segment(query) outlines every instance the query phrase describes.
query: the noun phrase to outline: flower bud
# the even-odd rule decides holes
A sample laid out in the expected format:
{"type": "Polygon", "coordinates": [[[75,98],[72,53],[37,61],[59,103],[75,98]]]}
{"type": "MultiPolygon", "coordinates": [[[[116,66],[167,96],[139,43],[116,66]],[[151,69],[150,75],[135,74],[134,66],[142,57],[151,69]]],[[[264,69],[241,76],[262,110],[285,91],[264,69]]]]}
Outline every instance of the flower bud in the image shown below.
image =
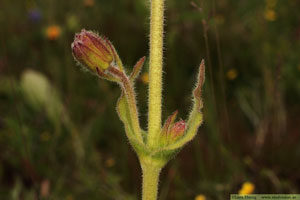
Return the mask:
{"type": "Polygon", "coordinates": [[[164,125],[161,131],[161,138],[160,142],[162,146],[170,144],[174,142],[182,136],[183,136],[186,129],[186,124],[184,120],[181,120],[177,122],[175,122],[176,117],[178,113],[178,111],[176,111],[171,115],[169,116],[164,125]]]}
{"type": "Polygon", "coordinates": [[[171,138],[171,140],[175,140],[177,139],[184,134],[186,128],[186,124],[185,121],[181,120],[181,121],[175,123],[171,128],[169,133],[171,138]]]}
{"type": "Polygon", "coordinates": [[[112,46],[108,43],[110,42],[106,40],[94,33],[90,31],[87,31],[83,29],[81,32],[75,35],[74,41],[71,46],[73,55],[76,60],[91,71],[96,73],[97,72],[97,68],[102,71],[104,71],[111,65],[114,60],[114,56],[112,46]]]}

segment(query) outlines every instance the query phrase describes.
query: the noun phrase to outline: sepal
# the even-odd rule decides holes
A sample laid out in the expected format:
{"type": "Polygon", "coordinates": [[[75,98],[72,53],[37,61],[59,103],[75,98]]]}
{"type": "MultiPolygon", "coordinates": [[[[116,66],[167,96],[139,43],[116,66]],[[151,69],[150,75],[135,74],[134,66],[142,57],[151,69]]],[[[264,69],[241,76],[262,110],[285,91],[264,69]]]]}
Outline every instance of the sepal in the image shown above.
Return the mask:
{"type": "Polygon", "coordinates": [[[115,59],[115,62],[119,69],[123,72],[124,72],[124,70],[122,62],[116,50],[110,41],[106,38],[104,38],[104,39],[112,51],[113,54],[115,59]]]}
{"type": "Polygon", "coordinates": [[[104,72],[97,67],[96,66],[96,70],[99,77],[110,81],[117,82],[121,82],[121,79],[118,77],[113,76],[110,74],[104,72]]]}

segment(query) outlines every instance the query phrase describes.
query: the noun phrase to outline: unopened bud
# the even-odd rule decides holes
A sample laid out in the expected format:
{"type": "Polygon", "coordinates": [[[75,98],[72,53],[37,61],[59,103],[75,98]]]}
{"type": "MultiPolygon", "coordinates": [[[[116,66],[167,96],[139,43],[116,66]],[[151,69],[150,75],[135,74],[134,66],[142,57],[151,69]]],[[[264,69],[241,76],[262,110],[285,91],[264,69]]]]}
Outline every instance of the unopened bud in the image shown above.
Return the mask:
{"type": "Polygon", "coordinates": [[[186,124],[184,120],[181,120],[177,122],[175,122],[176,117],[178,113],[178,111],[176,111],[171,115],[169,116],[164,125],[161,131],[161,145],[166,145],[170,144],[174,142],[182,136],[183,136],[186,129],[186,124]]]}
{"type": "Polygon", "coordinates": [[[73,55],[76,60],[91,71],[93,72],[97,72],[97,68],[102,71],[104,71],[111,65],[114,60],[114,56],[112,47],[107,40],[104,39],[91,31],[87,31],[83,29],[81,32],[76,34],[74,40],[74,41],[71,46],[73,55]]]}
{"type": "Polygon", "coordinates": [[[171,140],[175,140],[177,139],[184,134],[186,128],[186,124],[185,121],[181,120],[181,121],[175,123],[171,128],[169,133],[170,135],[171,140]]]}

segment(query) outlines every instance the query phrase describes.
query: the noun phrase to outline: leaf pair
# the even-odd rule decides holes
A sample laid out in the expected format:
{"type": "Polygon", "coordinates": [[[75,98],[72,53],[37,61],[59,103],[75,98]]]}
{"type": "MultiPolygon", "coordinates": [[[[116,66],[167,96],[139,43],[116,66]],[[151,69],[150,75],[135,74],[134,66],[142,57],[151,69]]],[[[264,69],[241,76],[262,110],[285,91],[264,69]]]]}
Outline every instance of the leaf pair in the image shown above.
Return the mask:
{"type": "MultiPolygon", "coordinates": [[[[162,129],[161,133],[163,139],[167,134],[167,137],[171,137],[171,139],[167,139],[167,142],[163,143],[160,148],[153,152],[152,155],[154,157],[161,157],[163,156],[167,159],[171,159],[183,146],[189,142],[196,136],[198,128],[202,124],[203,120],[203,115],[201,111],[203,106],[202,97],[202,89],[205,79],[205,64],[203,59],[202,61],[199,70],[197,83],[195,88],[193,92],[193,97],[194,103],[193,108],[191,112],[187,121],[184,133],[180,133],[179,135],[172,135],[171,130],[175,125],[174,121],[175,121],[178,111],[174,112],[166,121],[162,129]]],[[[176,123],[184,123],[182,120],[176,123]]]]}

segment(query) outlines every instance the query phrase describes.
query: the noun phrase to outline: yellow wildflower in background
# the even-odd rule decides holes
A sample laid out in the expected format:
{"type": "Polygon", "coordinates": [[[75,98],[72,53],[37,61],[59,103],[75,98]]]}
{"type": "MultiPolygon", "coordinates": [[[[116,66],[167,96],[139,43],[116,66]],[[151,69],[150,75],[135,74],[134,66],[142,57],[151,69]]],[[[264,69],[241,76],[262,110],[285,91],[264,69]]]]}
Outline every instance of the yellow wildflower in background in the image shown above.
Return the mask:
{"type": "Polygon", "coordinates": [[[277,17],[275,10],[276,4],[277,4],[277,0],[266,0],[266,7],[264,13],[264,18],[268,21],[275,21],[277,17]]]}
{"type": "Polygon", "coordinates": [[[246,194],[244,195],[248,194],[252,194],[253,193],[255,189],[255,185],[253,183],[249,182],[245,182],[242,186],[242,187],[239,191],[238,193],[241,194],[246,194]]]}
{"type": "Polygon", "coordinates": [[[275,21],[277,17],[276,12],[272,9],[266,9],[264,14],[264,18],[268,21],[275,21]]]}
{"type": "Polygon", "coordinates": [[[142,74],[140,78],[141,80],[144,84],[148,84],[149,82],[149,74],[146,72],[142,74]]]}
{"type": "Polygon", "coordinates": [[[231,69],[227,71],[226,76],[228,80],[233,80],[237,78],[238,74],[238,73],[236,69],[231,69]]]}
{"type": "Polygon", "coordinates": [[[197,195],[195,198],[195,200],[206,200],[206,197],[204,195],[200,194],[201,195],[197,195]]]}
{"type": "Polygon", "coordinates": [[[50,40],[55,40],[60,36],[61,32],[61,28],[57,25],[54,25],[47,27],[46,32],[46,37],[50,40]]]}

